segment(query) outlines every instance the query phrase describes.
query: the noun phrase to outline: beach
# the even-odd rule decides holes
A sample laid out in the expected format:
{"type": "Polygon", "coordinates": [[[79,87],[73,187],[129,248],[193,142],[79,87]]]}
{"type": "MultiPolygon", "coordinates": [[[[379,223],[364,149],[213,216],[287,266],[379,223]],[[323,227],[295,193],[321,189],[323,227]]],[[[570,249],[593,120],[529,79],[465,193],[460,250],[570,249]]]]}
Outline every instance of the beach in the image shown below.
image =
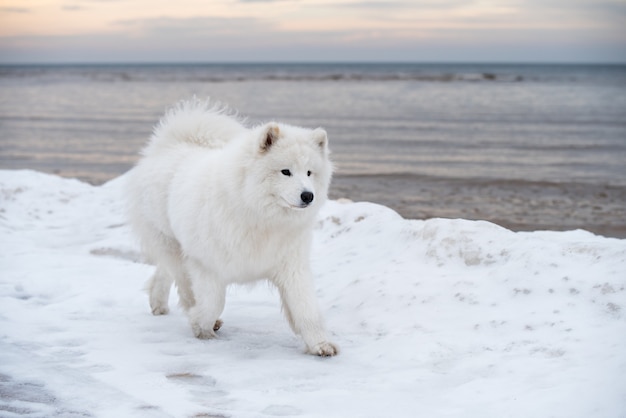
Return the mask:
{"type": "Polygon", "coordinates": [[[374,201],[392,208],[408,219],[426,219],[439,217],[455,219],[486,220],[515,231],[551,230],[562,231],[581,229],[609,237],[626,238],[626,187],[589,185],[577,183],[553,183],[487,180],[467,180],[419,177],[404,175],[362,176],[338,176],[334,179],[331,197],[338,198],[348,196],[355,201],[374,201]]]}
{"type": "Polygon", "coordinates": [[[488,220],[513,230],[585,230],[611,237],[626,237],[626,121],[626,66],[530,66],[518,65],[318,64],[314,65],[237,64],[217,65],[0,66],[0,169],[32,169],[98,184],[114,179],[130,169],[138,157],[138,153],[165,109],[182,99],[194,96],[220,101],[237,110],[251,125],[271,120],[309,127],[322,126],[328,131],[336,169],[330,197],[381,203],[410,219],[455,218],[488,220]]]}

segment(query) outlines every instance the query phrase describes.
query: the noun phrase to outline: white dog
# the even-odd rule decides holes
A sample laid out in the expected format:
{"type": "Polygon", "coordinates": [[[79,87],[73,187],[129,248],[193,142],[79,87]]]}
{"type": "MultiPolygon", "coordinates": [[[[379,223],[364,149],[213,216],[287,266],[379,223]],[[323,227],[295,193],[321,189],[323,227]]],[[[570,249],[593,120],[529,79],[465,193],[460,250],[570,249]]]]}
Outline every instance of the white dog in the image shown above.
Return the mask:
{"type": "Polygon", "coordinates": [[[194,334],[199,338],[212,338],[223,323],[219,318],[224,308],[226,287],[233,283],[243,283],[266,278],[279,289],[284,312],[293,331],[302,337],[310,353],[322,356],[332,356],[338,353],[338,347],[329,341],[316,302],[309,263],[312,229],[318,211],[325,201],[332,173],[326,132],[321,129],[310,130],[272,122],[249,130],[224,110],[201,101],[182,102],[163,117],[142,153],[143,157],[130,173],[127,192],[131,225],[140,238],[144,255],[157,266],[148,286],[151,308],[154,315],[167,314],[170,286],[176,282],[181,306],[188,314],[194,334]]]}

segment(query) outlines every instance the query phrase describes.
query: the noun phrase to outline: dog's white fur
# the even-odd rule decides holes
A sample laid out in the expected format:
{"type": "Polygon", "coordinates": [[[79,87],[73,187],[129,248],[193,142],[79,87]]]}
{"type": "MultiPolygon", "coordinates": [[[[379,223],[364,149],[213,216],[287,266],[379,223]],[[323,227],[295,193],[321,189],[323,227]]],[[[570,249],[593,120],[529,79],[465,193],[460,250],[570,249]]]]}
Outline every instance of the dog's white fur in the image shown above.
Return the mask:
{"type": "Polygon", "coordinates": [[[325,356],[337,355],[338,347],[329,341],[316,303],[309,262],[313,224],[319,209],[325,201],[332,173],[326,132],[321,129],[310,130],[272,122],[249,130],[226,111],[207,102],[193,100],[182,102],[163,117],[143,152],[143,157],[129,175],[127,193],[131,225],[139,237],[144,255],[157,266],[148,286],[150,305],[155,316],[168,313],[168,299],[172,283],[176,282],[181,306],[188,314],[194,334],[199,338],[213,338],[222,323],[219,317],[224,307],[226,286],[232,283],[243,283],[265,278],[279,289],[284,312],[293,331],[302,337],[310,353],[325,356]]]}

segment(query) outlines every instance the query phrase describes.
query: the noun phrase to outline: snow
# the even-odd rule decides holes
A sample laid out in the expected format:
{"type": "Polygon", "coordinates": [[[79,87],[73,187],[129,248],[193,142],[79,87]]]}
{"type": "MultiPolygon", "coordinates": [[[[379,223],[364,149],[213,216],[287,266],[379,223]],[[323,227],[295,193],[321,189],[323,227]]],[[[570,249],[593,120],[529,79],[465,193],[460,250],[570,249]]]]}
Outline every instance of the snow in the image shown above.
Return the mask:
{"type": "Polygon", "coordinates": [[[277,292],[266,285],[230,288],[218,340],[203,341],[195,339],[172,291],[170,316],[152,317],[143,287],[154,267],[141,262],[136,243],[124,221],[123,176],[100,187],[31,171],[0,171],[0,416],[63,417],[261,417],[284,416],[315,417],[626,417],[626,240],[605,238],[584,231],[515,233],[488,222],[443,219],[405,220],[388,208],[370,203],[329,202],[319,215],[312,258],[318,298],[330,332],[343,351],[335,358],[319,358],[304,354],[304,346],[291,332],[281,314],[277,292]]]}

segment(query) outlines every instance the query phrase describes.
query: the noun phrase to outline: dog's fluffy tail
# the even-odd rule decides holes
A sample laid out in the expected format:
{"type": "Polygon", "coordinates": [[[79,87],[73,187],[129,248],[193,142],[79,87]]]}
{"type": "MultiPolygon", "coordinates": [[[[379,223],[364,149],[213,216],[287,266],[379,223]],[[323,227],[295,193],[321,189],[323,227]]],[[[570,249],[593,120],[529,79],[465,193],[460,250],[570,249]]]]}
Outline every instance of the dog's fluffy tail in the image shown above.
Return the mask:
{"type": "Polygon", "coordinates": [[[228,141],[246,129],[238,119],[236,114],[227,107],[218,102],[214,103],[208,99],[202,100],[195,97],[189,100],[183,100],[168,110],[155,127],[147,147],[143,151],[143,155],[149,155],[171,146],[183,143],[211,148],[220,148],[228,141]]]}

